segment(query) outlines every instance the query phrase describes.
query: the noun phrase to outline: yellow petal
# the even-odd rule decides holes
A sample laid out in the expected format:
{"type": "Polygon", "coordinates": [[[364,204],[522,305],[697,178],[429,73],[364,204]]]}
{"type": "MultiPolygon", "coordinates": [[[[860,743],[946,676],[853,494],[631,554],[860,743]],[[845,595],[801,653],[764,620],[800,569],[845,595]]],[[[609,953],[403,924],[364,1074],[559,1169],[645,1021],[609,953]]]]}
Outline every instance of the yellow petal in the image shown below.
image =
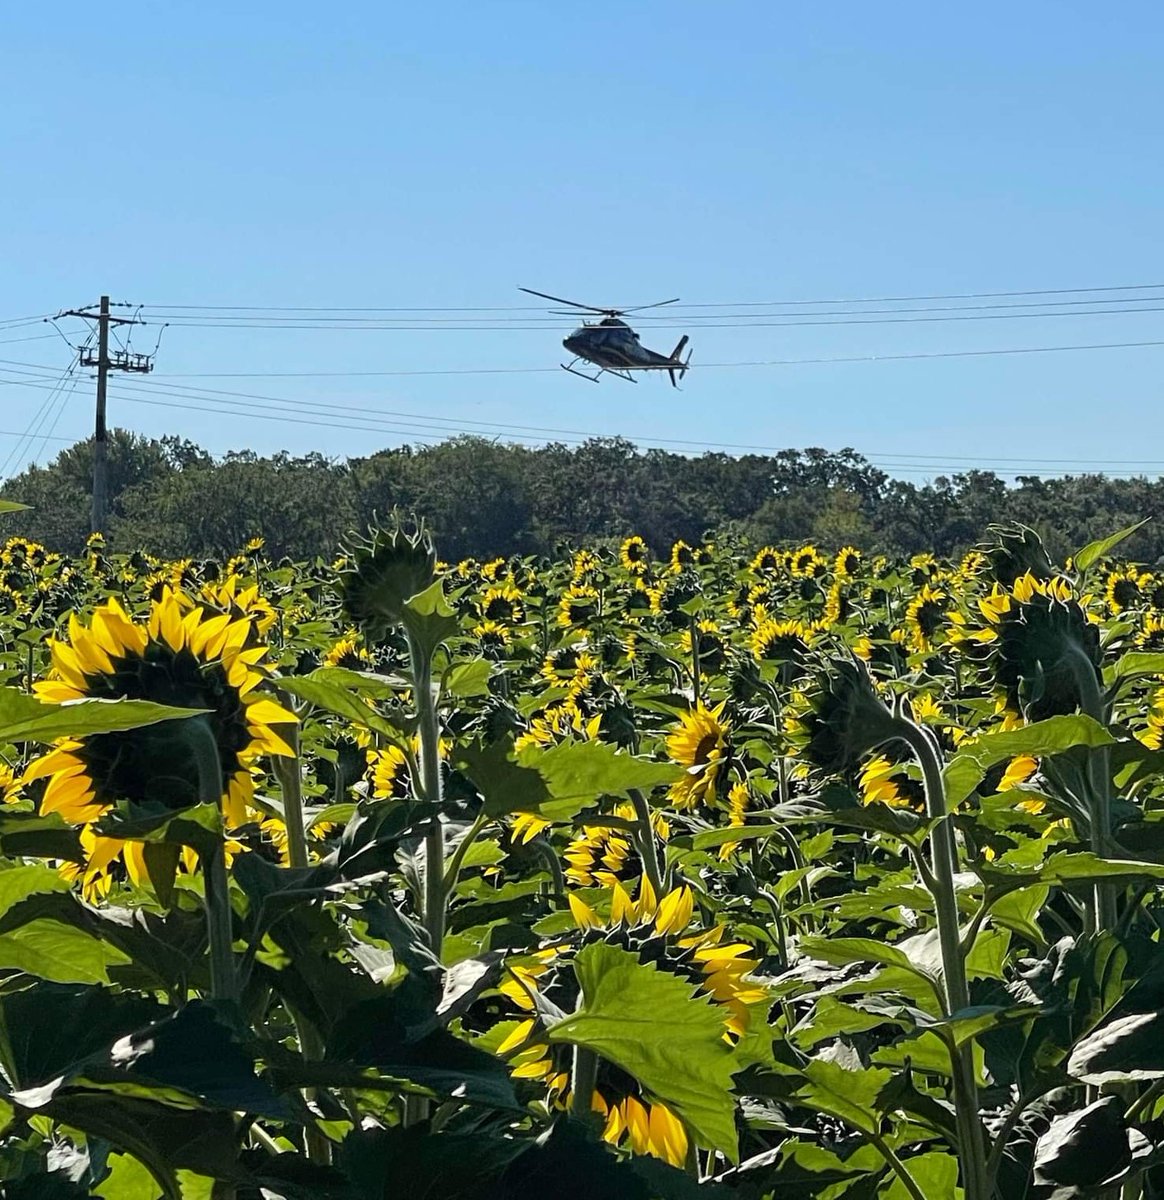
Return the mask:
{"type": "Polygon", "coordinates": [[[629,896],[619,882],[614,882],[612,889],[611,920],[612,924],[633,923],[635,916],[635,907],[629,896]]]}
{"type": "Polygon", "coordinates": [[[296,715],[269,698],[256,698],[247,702],[246,714],[248,721],[252,723],[275,724],[298,724],[296,715]]]}
{"type": "Polygon", "coordinates": [[[655,927],[658,933],[665,935],[679,933],[690,923],[694,907],[694,897],[690,888],[684,886],[670,892],[661,902],[655,921],[655,927]]]}
{"type": "Polygon", "coordinates": [[[594,909],[583,901],[575,892],[569,892],[568,897],[568,902],[576,923],[579,928],[583,930],[602,927],[602,923],[594,909]]]}

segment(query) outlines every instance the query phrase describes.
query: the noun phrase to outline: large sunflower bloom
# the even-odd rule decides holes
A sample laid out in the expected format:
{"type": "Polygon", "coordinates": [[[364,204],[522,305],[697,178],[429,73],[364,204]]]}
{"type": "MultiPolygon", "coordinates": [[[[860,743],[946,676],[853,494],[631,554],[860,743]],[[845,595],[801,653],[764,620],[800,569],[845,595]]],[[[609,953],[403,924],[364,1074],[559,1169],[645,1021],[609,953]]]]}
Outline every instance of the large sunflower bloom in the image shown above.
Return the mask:
{"type": "Polygon", "coordinates": [[[729,725],[722,719],[727,701],[710,710],[701,701],[692,709],[679,715],[679,723],[665,741],[669,758],[687,769],[684,777],[671,785],[668,795],[670,800],[677,808],[688,809],[701,803],[710,804],[714,802],[717,773],[730,754],[728,739],[729,725]]]}
{"type": "MultiPolygon", "coordinates": [[[[222,805],[227,827],[238,827],[247,821],[247,803],[253,795],[251,764],[263,754],[292,755],[293,751],[272,726],[295,723],[295,716],[255,690],[265,677],[265,646],[245,646],[253,631],[250,618],[209,612],[166,589],[144,625],[135,623],[114,598],[96,610],[87,629],[71,614],[67,639],[51,642],[52,677],[34,685],[42,700],[61,702],[89,698],[142,700],[208,711],[190,721],[203,722],[213,739],[222,781],[222,805]]],[[[196,755],[181,722],[164,722],[144,728],[63,740],[28,767],[23,780],[47,779],[39,811],[60,813],[66,821],[83,826],[98,818],[119,800],[178,810],[201,801],[196,755]]]]}

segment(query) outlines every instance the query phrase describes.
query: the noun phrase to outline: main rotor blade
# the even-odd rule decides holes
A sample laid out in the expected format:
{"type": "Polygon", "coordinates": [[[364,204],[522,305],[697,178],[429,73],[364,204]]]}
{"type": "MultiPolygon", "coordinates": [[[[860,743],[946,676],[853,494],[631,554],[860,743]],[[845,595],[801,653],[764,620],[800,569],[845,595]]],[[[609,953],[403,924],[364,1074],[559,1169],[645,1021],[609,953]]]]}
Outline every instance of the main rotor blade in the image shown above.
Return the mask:
{"type": "Polygon", "coordinates": [[[664,301],[620,310],[622,314],[627,314],[642,311],[648,309],[670,305],[679,302],[679,298],[674,298],[664,301]]]}
{"type": "Polygon", "coordinates": [[[538,297],[568,306],[573,309],[599,313],[608,313],[612,310],[579,303],[523,287],[519,286],[519,290],[538,297]]]}

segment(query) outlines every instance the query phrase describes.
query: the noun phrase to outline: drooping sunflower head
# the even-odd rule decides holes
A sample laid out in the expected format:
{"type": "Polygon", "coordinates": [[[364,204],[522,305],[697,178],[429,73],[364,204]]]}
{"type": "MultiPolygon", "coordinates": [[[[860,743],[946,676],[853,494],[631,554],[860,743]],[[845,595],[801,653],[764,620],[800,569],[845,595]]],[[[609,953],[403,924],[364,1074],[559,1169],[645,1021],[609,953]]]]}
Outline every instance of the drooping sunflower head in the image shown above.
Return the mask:
{"type": "Polygon", "coordinates": [[[731,750],[729,738],[730,726],[724,718],[726,700],[714,708],[708,708],[700,700],[693,708],[679,714],[678,723],[665,740],[669,757],[685,769],[683,777],[671,785],[668,796],[672,804],[681,809],[690,809],[701,803],[711,805],[715,802],[718,773],[730,760],[731,750]]]}
{"type": "MultiPolygon", "coordinates": [[[[569,844],[564,854],[567,864],[564,874],[569,882],[578,887],[610,886],[631,880],[641,875],[642,865],[632,834],[626,829],[603,825],[587,825],[582,828],[569,844]]],[[[651,813],[654,833],[664,842],[670,837],[670,825],[658,811],[651,813]]],[[[634,805],[623,803],[616,806],[611,815],[622,821],[631,822],[635,819],[634,805]]]]}
{"type": "Polygon", "coordinates": [[[763,546],[754,556],[748,566],[752,573],[761,575],[774,574],[786,566],[786,556],[773,546],[763,546]]]}
{"type": "Polygon", "coordinates": [[[408,799],[411,795],[411,785],[407,758],[403,751],[395,746],[390,745],[382,749],[368,751],[367,756],[372,796],[378,799],[408,799]]]}
{"type": "Polygon", "coordinates": [[[866,760],[859,770],[859,797],[863,805],[883,804],[890,807],[923,810],[925,803],[924,787],[919,779],[915,778],[916,770],[908,764],[896,762],[886,754],[875,754],[866,760]]]}
{"type": "Polygon", "coordinates": [[[759,662],[768,661],[788,664],[796,669],[802,667],[812,640],[811,631],[798,620],[779,621],[765,617],[759,622],[749,638],[749,646],[755,659],[759,662]]]}
{"type": "Polygon", "coordinates": [[[512,636],[509,629],[505,624],[495,621],[486,619],[476,624],[471,631],[472,635],[476,640],[481,651],[485,656],[495,658],[503,656],[511,642],[512,636]]]}
{"type": "Polygon", "coordinates": [[[1033,530],[1019,523],[990,525],[987,529],[988,542],[978,548],[987,561],[986,571],[993,580],[1008,588],[1024,574],[1039,580],[1047,580],[1056,572],[1040,536],[1033,530]]]}
{"type": "Polygon", "coordinates": [[[221,611],[230,614],[233,620],[247,619],[253,629],[252,641],[263,638],[276,620],[276,612],[268,599],[261,594],[258,583],[247,584],[236,574],[230,573],[222,581],[204,585],[201,594],[202,598],[221,611]]]}
{"type": "Polygon", "coordinates": [[[1141,628],[1135,637],[1135,643],[1138,648],[1149,651],[1159,651],[1164,650],[1164,619],[1155,613],[1148,613],[1144,618],[1141,628]]]}
{"type": "Polygon", "coordinates": [[[1027,574],[1016,579],[1009,592],[999,590],[980,603],[988,624],[983,632],[992,635],[984,643],[995,682],[1005,690],[1008,708],[1032,721],[1072,713],[1084,703],[1085,692],[1090,691],[1089,672],[1099,687],[1101,658],[1099,630],[1073,595],[1069,582],[1061,576],[1043,580],[1027,574]]]}
{"type": "Polygon", "coordinates": [[[812,688],[798,694],[786,717],[786,730],[798,753],[814,767],[827,774],[840,774],[852,769],[866,753],[900,736],[899,722],[877,691],[863,661],[841,659],[829,664],[817,674],[812,688]]]}
{"type": "Polygon", "coordinates": [[[351,670],[367,670],[372,662],[372,656],[362,644],[357,630],[350,630],[327,650],[323,657],[324,666],[345,668],[351,670]]]}
{"type": "Polygon", "coordinates": [[[24,779],[48,779],[40,805],[42,812],[58,812],[73,824],[89,823],[121,800],[147,811],[178,810],[220,796],[228,826],[242,825],[253,789],[250,766],[263,754],[289,755],[293,752],[273,726],[295,723],[295,716],[256,690],[265,677],[265,649],[248,647],[251,622],[224,614],[210,615],[206,609],[168,591],[153,605],[146,624],[136,624],[114,598],[96,610],[87,629],[72,614],[66,639],[51,642],[53,677],[34,685],[42,699],[59,702],[88,698],[145,700],[183,708],[207,710],[199,715],[121,732],[97,734],[63,741],[29,766],[24,779]]]}

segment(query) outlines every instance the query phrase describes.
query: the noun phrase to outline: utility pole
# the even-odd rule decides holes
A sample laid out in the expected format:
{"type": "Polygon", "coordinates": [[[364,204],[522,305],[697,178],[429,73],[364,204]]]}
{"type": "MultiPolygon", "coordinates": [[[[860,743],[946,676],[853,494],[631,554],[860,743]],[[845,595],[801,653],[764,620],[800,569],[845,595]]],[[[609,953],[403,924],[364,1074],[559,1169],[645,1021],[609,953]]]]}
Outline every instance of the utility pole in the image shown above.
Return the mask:
{"type": "Polygon", "coordinates": [[[153,368],[153,357],[125,350],[109,351],[109,331],[111,325],[134,325],[146,323],[134,317],[111,316],[109,295],[102,295],[98,305],[60,312],[57,317],[73,316],[96,323],[98,341],[96,351],[89,347],[82,347],[79,353],[80,366],[96,367],[96,404],[94,433],[91,532],[105,534],[107,519],[107,440],[106,407],[108,372],[115,370],[148,374],[153,368]]]}

